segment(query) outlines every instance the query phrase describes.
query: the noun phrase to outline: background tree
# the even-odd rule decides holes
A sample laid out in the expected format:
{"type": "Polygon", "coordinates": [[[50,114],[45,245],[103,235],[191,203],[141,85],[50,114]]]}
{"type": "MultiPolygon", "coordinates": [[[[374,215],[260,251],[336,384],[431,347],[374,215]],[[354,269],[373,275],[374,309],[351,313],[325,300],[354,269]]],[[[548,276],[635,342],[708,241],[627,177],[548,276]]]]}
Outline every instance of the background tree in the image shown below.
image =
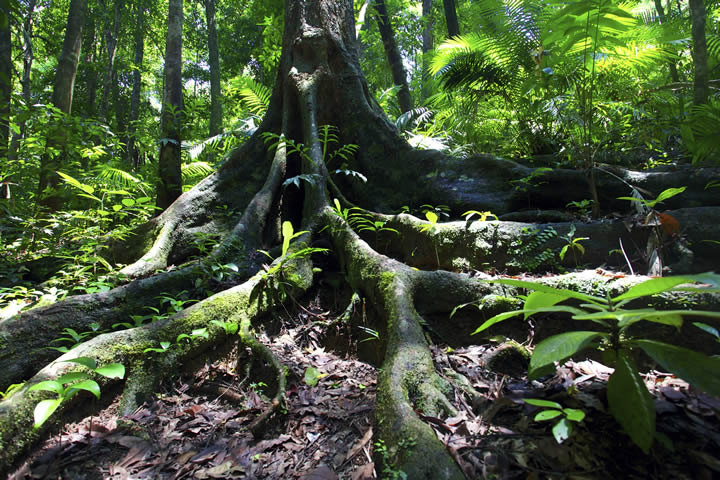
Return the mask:
{"type": "Polygon", "coordinates": [[[708,58],[706,36],[705,37],[706,15],[705,2],[702,0],[689,0],[689,7],[692,24],[692,49],[694,69],[694,103],[698,105],[706,103],[709,95],[708,79],[708,58]]]}
{"type": "Polygon", "coordinates": [[[455,0],[443,0],[443,5],[445,16],[448,33],[448,37],[452,38],[460,35],[460,29],[458,20],[457,15],[455,0]]]}
{"type": "Polygon", "coordinates": [[[182,90],[182,42],[183,0],[170,0],[169,5],[164,74],[162,117],[161,129],[162,134],[158,165],[160,182],[158,186],[157,201],[157,206],[163,209],[167,208],[182,192],[181,157],[181,132],[184,120],[184,106],[182,90]]]}
{"type": "MultiPolygon", "coordinates": [[[[53,89],[52,103],[62,114],[71,114],[74,86],[82,43],[82,32],[87,6],[87,0],[71,0],[68,12],[64,41],[61,54],[59,58],[53,89]]],[[[49,133],[46,148],[48,152],[43,158],[40,168],[40,173],[38,186],[39,204],[52,210],[58,210],[62,204],[62,198],[59,189],[60,178],[56,173],[63,165],[62,159],[64,155],[65,133],[62,126],[58,126],[49,133]]]]}
{"type": "Polygon", "coordinates": [[[215,0],[204,0],[205,5],[207,28],[208,31],[207,36],[209,61],[210,75],[210,94],[211,100],[210,117],[209,136],[212,137],[219,134],[223,129],[222,116],[223,118],[221,83],[221,74],[216,23],[215,0]]]}
{"type": "Polygon", "coordinates": [[[376,12],[377,23],[385,50],[388,62],[390,66],[394,83],[399,87],[397,94],[401,112],[409,112],[412,108],[412,99],[407,80],[407,76],[401,55],[396,43],[392,25],[388,13],[385,0],[375,0],[374,5],[376,12]]]}

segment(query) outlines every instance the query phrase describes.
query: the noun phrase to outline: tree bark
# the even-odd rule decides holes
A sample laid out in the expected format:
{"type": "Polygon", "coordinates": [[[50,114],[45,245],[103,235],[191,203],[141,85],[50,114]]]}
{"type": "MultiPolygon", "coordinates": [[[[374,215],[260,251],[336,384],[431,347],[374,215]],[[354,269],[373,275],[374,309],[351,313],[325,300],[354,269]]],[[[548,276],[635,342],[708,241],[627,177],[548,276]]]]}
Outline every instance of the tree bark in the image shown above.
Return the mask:
{"type": "MultiPolygon", "coordinates": [[[[9,126],[12,85],[12,54],[11,41],[10,12],[3,9],[3,13],[7,16],[3,19],[0,19],[0,160],[4,163],[8,160],[9,148],[10,130],[9,126]]],[[[3,182],[4,178],[0,178],[0,182],[3,182]]]]}
{"type": "Polygon", "coordinates": [[[160,182],[158,186],[157,206],[165,210],[182,192],[181,159],[181,132],[184,113],[182,78],[182,42],[183,0],[169,0],[168,28],[167,33],[164,75],[163,106],[161,122],[162,137],[160,141],[161,145],[159,156],[159,172],[160,182]]]}
{"type": "Polygon", "coordinates": [[[136,20],[135,41],[135,53],[133,75],[133,82],[128,123],[127,147],[128,163],[136,170],[139,166],[139,152],[136,145],[136,138],[137,124],[139,117],[139,112],[142,83],[142,69],[144,53],[144,20],[145,12],[144,1],[137,1],[135,16],[136,20]]]}
{"type": "Polygon", "coordinates": [[[448,37],[451,38],[460,35],[460,30],[457,15],[456,9],[455,0],[443,0],[443,4],[448,32],[448,37]]]}
{"type": "MultiPolygon", "coordinates": [[[[59,59],[53,91],[52,102],[55,107],[65,114],[71,114],[75,78],[82,44],[82,33],[87,7],[87,0],[71,0],[68,13],[68,18],[62,52],[59,59]]],[[[60,150],[57,154],[50,151],[42,156],[38,189],[39,205],[54,211],[60,209],[62,202],[59,186],[60,179],[56,171],[62,168],[64,154],[65,134],[60,127],[51,130],[47,140],[47,150],[60,150]]]]}
{"type": "Polygon", "coordinates": [[[397,96],[400,109],[404,114],[412,109],[412,100],[407,80],[407,76],[400,52],[396,42],[394,33],[384,0],[375,0],[374,5],[377,13],[376,17],[383,44],[390,67],[394,84],[400,86],[397,96]]]}
{"type": "MultiPolygon", "coordinates": [[[[36,4],[36,0],[29,0],[28,7],[23,23],[22,37],[23,53],[23,70],[21,82],[22,96],[26,108],[31,107],[31,81],[30,76],[34,57],[32,36],[33,28],[33,15],[36,4]]],[[[11,162],[17,159],[17,152],[19,148],[20,141],[25,135],[27,122],[23,119],[18,123],[19,131],[13,133],[8,155],[8,161],[11,162]]]]}
{"type": "Polygon", "coordinates": [[[707,103],[709,92],[708,81],[709,81],[707,45],[705,33],[706,17],[706,10],[704,0],[689,0],[689,6],[692,24],[692,48],[694,71],[694,95],[693,100],[695,105],[707,103]]]}
{"type": "Polygon", "coordinates": [[[220,69],[220,64],[217,33],[215,0],[205,0],[206,17],[208,32],[208,50],[210,73],[210,86],[211,106],[209,132],[210,137],[217,135],[223,131],[223,122],[222,99],[220,69]]]}
{"type": "Polygon", "coordinates": [[[434,20],[432,12],[433,0],[422,0],[422,12],[423,26],[422,37],[422,57],[423,99],[427,98],[431,93],[430,89],[429,64],[428,54],[434,49],[433,40],[433,36],[434,20]]]}
{"type": "MultiPolygon", "coordinates": [[[[106,65],[103,82],[102,96],[100,106],[100,118],[108,124],[108,120],[107,116],[109,100],[111,96],[111,91],[113,80],[118,41],[122,10],[124,5],[124,0],[114,0],[114,13],[111,27],[110,22],[107,18],[103,29],[107,56],[106,65]]],[[[101,8],[107,12],[107,5],[105,1],[101,1],[101,8]]]]}

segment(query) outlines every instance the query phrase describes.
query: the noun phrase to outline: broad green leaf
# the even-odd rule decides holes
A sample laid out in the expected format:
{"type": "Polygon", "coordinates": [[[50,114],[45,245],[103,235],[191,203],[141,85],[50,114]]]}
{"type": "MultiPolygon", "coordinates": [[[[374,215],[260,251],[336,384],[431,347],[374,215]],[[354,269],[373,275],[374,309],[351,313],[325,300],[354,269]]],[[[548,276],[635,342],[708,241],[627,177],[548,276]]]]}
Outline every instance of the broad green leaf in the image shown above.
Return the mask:
{"type": "Polygon", "coordinates": [[[577,409],[567,408],[563,408],[563,412],[568,420],[576,422],[581,422],[585,417],[585,412],[581,410],[577,409]]]}
{"type": "Polygon", "coordinates": [[[43,381],[29,387],[27,391],[47,391],[55,393],[61,395],[64,389],[63,385],[60,381],[52,380],[43,381]]]}
{"type": "Polygon", "coordinates": [[[541,407],[553,408],[558,409],[564,408],[558,403],[550,401],[538,399],[523,399],[524,402],[530,405],[541,407]]]}
{"type": "Polygon", "coordinates": [[[121,202],[124,206],[129,207],[135,206],[136,201],[130,198],[124,198],[126,199],[122,199],[121,202]]]}
{"type": "Polygon", "coordinates": [[[558,423],[553,426],[552,431],[554,437],[558,443],[562,443],[570,437],[573,428],[571,423],[566,418],[562,418],[558,423]]]}
{"type": "Polygon", "coordinates": [[[471,335],[477,334],[495,324],[517,315],[524,314],[526,318],[537,313],[556,313],[560,312],[565,313],[570,313],[574,315],[585,314],[586,312],[580,309],[574,307],[559,305],[551,306],[538,309],[531,309],[533,310],[526,309],[504,312],[493,317],[485,322],[472,333],[471,335]]]}
{"type": "Polygon", "coordinates": [[[562,415],[562,412],[558,410],[546,410],[541,412],[540,412],[534,417],[534,421],[545,421],[550,420],[562,415]]]}
{"type": "Polygon", "coordinates": [[[55,399],[50,399],[39,402],[36,406],[34,410],[34,429],[40,428],[58,407],[63,400],[62,398],[57,398],[55,399]]]}
{"type": "Polygon", "coordinates": [[[607,393],[610,411],[624,430],[639,447],[647,454],[652,444],[655,432],[655,410],[653,400],[627,351],[621,349],[617,359],[615,372],[608,378],[607,393]]]}
{"type": "MultiPolygon", "coordinates": [[[[567,299],[567,296],[551,293],[536,290],[529,294],[525,301],[524,308],[526,310],[542,309],[546,307],[553,306],[567,299]]],[[[527,319],[531,314],[526,312],[523,318],[527,319]]]]}
{"type": "Polygon", "coordinates": [[[125,368],[123,364],[117,363],[112,363],[97,368],[95,372],[107,378],[116,379],[120,379],[124,378],[125,372],[125,368]]]}
{"type": "Polygon", "coordinates": [[[693,325],[710,334],[716,337],[720,338],[720,333],[718,330],[711,326],[704,323],[698,322],[693,322],[693,325]]]}
{"type": "Polygon", "coordinates": [[[720,358],[710,357],[692,350],[651,340],[633,340],[633,344],[638,346],[665,369],[670,371],[699,389],[711,395],[720,396],[720,358]]]}
{"type": "Polygon", "coordinates": [[[566,254],[569,247],[569,245],[564,245],[566,246],[563,246],[559,254],[561,260],[564,260],[564,258],[566,254]]]}
{"type": "Polygon", "coordinates": [[[319,380],[329,375],[326,373],[322,373],[314,367],[308,367],[305,372],[304,377],[304,381],[307,385],[312,387],[316,385],[319,381],[319,380]]]}
{"type": "Polygon", "coordinates": [[[494,280],[487,280],[491,283],[497,283],[535,290],[576,299],[586,302],[597,304],[605,305],[606,301],[604,298],[581,293],[565,289],[561,289],[535,282],[512,279],[498,279],[494,280]]]}
{"type": "Polygon", "coordinates": [[[681,284],[694,282],[709,283],[716,285],[720,280],[720,275],[709,273],[704,274],[664,277],[650,279],[631,288],[626,292],[612,299],[612,303],[656,294],[668,291],[681,284]]]}
{"type": "Polygon", "coordinates": [[[685,191],[687,187],[683,186],[678,188],[669,188],[660,193],[656,199],[647,203],[652,209],[657,204],[663,201],[681,193],[685,191]]]}
{"type": "Polygon", "coordinates": [[[72,390],[84,390],[90,392],[94,395],[99,399],[100,397],[100,388],[97,382],[93,380],[86,380],[81,382],[71,385],[68,390],[68,396],[72,396],[75,392],[72,390]]]}
{"type": "Polygon", "coordinates": [[[657,312],[653,313],[643,314],[636,316],[631,315],[623,316],[618,323],[619,328],[624,328],[637,322],[643,320],[676,327],[679,331],[683,323],[683,318],[679,313],[673,312],[657,312]]]}
{"type": "Polygon", "coordinates": [[[69,383],[76,382],[80,380],[84,380],[90,378],[89,374],[82,372],[72,372],[63,375],[56,380],[63,385],[69,383]]]}
{"type": "Polygon", "coordinates": [[[513,311],[505,312],[494,316],[486,321],[472,333],[471,332],[471,336],[477,334],[485,330],[495,324],[503,321],[507,319],[524,313],[524,310],[517,310],[513,311]]]}
{"type": "Polygon", "coordinates": [[[292,239],[294,230],[292,223],[288,221],[284,221],[282,225],[282,235],[283,239],[282,250],[282,257],[286,254],[289,248],[290,240],[292,239]]]}
{"type": "Polygon", "coordinates": [[[78,357],[73,359],[67,360],[62,361],[68,363],[74,363],[82,365],[88,368],[88,369],[95,370],[97,366],[95,359],[88,357],[78,357]]]}
{"type": "Polygon", "coordinates": [[[535,347],[530,361],[529,372],[529,378],[532,379],[536,378],[536,374],[547,366],[551,365],[555,362],[560,362],[568,358],[577,352],[589,347],[596,339],[603,337],[607,337],[607,334],[601,332],[587,331],[574,331],[553,336],[546,339],[541,342],[535,347]]]}
{"type": "Polygon", "coordinates": [[[113,211],[117,212],[118,211],[122,209],[123,208],[122,205],[117,205],[117,204],[112,206],[113,211]]]}

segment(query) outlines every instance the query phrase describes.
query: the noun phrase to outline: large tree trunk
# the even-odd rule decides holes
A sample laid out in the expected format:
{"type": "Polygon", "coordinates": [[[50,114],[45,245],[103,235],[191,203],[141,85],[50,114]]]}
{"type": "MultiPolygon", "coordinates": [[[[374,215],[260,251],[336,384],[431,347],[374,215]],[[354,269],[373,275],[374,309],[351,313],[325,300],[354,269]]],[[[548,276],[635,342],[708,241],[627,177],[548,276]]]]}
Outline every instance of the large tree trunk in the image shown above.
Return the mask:
{"type": "Polygon", "coordinates": [[[451,38],[460,35],[460,30],[457,15],[456,9],[455,0],[443,0],[443,4],[448,32],[448,37],[451,38]]]}
{"type": "Polygon", "coordinates": [[[705,0],[689,0],[689,6],[692,24],[692,48],[694,71],[694,95],[693,99],[695,105],[707,103],[709,95],[709,88],[708,83],[709,79],[707,43],[705,34],[706,16],[705,0]]]}
{"type": "Polygon", "coordinates": [[[383,44],[390,67],[394,84],[400,87],[397,94],[400,110],[404,113],[412,110],[412,99],[408,85],[407,74],[404,67],[399,49],[396,42],[394,33],[386,5],[384,0],[375,0],[375,7],[377,14],[377,21],[383,44]]]}
{"type": "Polygon", "coordinates": [[[128,163],[136,170],[139,166],[139,152],[136,145],[136,140],[137,122],[139,118],[140,100],[142,84],[142,68],[144,52],[144,22],[145,10],[144,1],[137,1],[135,16],[136,20],[135,43],[135,54],[133,74],[133,82],[128,123],[127,147],[128,163]]]}
{"type": "MultiPolygon", "coordinates": [[[[82,43],[82,32],[87,6],[87,0],[71,0],[70,4],[63,48],[58,64],[53,91],[52,102],[54,106],[64,113],[69,115],[71,111],[75,79],[82,43]]],[[[40,171],[38,190],[39,204],[54,211],[59,209],[63,203],[59,188],[60,179],[56,172],[62,168],[64,154],[63,151],[66,139],[62,127],[51,129],[47,141],[47,153],[42,157],[40,171]],[[51,152],[58,149],[59,153],[51,152]]]]}
{"type": "Polygon", "coordinates": [[[216,15],[215,0],[205,0],[206,17],[208,32],[208,53],[210,72],[210,85],[211,107],[209,127],[209,134],[211,137],[217,135],[223,131],[223,118],[221,85],[219,52],[217,34],[216,15]]]}
{"type": "MultiPolygon", "coordinates": [[[[519,293],[452,270],[495,267],[504,269],[516,239],[528,225],[517,222],[449,222],[430,229],[427,221],[408,215],[384,215],[358,208],[371,224],[387,222],[400,236],[357,234],[342,212],[352,206],[343,193],[362,206],[389,209],[402,201],[419,205],[418,199],[478,209],[489,203],[509,210],[512,203],[526,198],[508,193],[510,180],[528,176],[533,170],[491,157],[469,159],[467,167],[473,178],[440,152],[412,150],[377,107],[358,66],[352,0],[301,0],[286,2],[285,31],[279,67],[269,109],[257,132],[215,172],[177,200],[120,248],[124,263],[135,261],[122,271],[133,281],[107,292],[73,297],[48,307],[34,309],[0,323],[0,389],[30,377],[19,391],[0,404],[0,474],[4,473],[40,433],[32,428],[31,410],[43,396],[27,390],[34,384],[65,372],[69,364],[52,361],[57,353],[41,347],[67,327],[83,332],[96,321],[103,330],[146,307],[158,304],[157,293],[187,290],[200,303],[150,325],[98,335],[58,360],[87,355],[100,363],[121,362],[128,370],[119,409],[123,413],[132,411],[177,369],[177,365],[200,357],[226,341],[222,330],[211,325],[213,320],[239,323],[243,347],[262,359],[276,375],[273,401],[249,428],[256,437],[263,437],[265,421],[284,406],[285,368],[252,334],[263,318],[286,299],[298,299],[316,280],[312,256],[304,249],[318,241],[331,248],[347,287],[365,298],[368,312],[382,329],[375,432],[387,447],[386,461],[411,479],[464,479],[463,473],[425,419],[455,415],[449,396],[455,393],[450,381],[436,372],[423,326],[432,315],[455,337],[470,335],[447,317],[457,304],[519,293]],[[368,176],[368,184],[358,191],[351,182],[330,174],[320,139],[323,124],[336,127],[340,143],[359,146],[348,167],[368,176]],[[261,267],[266,258],[261,252],[281,243],[279,222],[291,221],[297,231],[305,231],[270,268],[261,267]],[[208,328],[208,338],[181,345],[169,355],[149,356],[143,350],[198,328],[208,328]],[[207,280],[212,268],[230,262],[236,265],[235,287],[217,283],[210,294],[196,284],[207,280]],[[187,263],[196,233],[217,233],[222,240],[215,250],[195,263],[187,263]],[[282,188],[283,182],[301,173],[313,183],[301,182],[302,188],[282,188]],[[263,136],[286,139],[271,149],[263,136]],[[301,155],[286,141],[307,146],[301,155]],[[340,211],[332,207],[331,195],[340,202],[340,211]],[[430,174],[440,168],[451,177],[430,174]],[[472,188],[459,189],[461,182],[472,183],[472,188]]],[[[627,245],[644,240],[642,231],[628,233],[623,221],[576,225],[576,236],[593,236],[585,255],[607,263],[608,247],[621,237],[627,245]]],[[[707,230],[720,223],[718,209],[671,212],[698,238],[713,238],[707,230]]],[[[580,189],[580,177],[565,178],[548,176],[557,203],[564,190],[580,189]]],[[[53,418],[60,425],[72,409],[82,407],[80,394],[57,411],[53,418]]],[[[679,175],[670,171],[665,176],[648,174],[644,186],[678,182],[679,175]]],[[[592,289],[608,280],[592,270],[588,275],[592,289]]],[[[571,231],[570,221],[551,224],[561,236],[571,231]]],[[[618,182],[639,181],[636,176],[613,172],[618,182]]],[[[719,261],[706,254],[701,264],[708,269],[719,261]]],[[[630,278],[619,286],[626,288],[636,281],[630,278]]]]}
{"type": "Polygon", "coordinates": [[[158,186],[157,206],[163,209],[167,208],[182,192],[181,159],[181,131],[184,118],[182,88],[182,42],[183,0],[169,0],[168,27],[166,45],[162,116],[159,162],[159,172],[160,182],[158,186]]]}

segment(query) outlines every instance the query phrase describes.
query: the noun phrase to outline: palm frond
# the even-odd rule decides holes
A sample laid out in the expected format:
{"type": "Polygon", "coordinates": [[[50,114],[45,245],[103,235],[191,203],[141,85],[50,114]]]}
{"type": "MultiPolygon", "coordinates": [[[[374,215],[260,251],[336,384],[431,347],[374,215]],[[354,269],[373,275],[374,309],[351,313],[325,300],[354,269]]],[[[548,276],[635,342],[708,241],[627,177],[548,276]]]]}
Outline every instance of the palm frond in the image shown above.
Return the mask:
{"type": "Polygon", "coordinates": [[[94,168],[94,175],[99,179],[126,186],[138,185],[144,183],[141,179],[126,171],[121,169],[115,168],[107,164],[100,164],[94,168]]]}
{"type": "Polygon", "coordinates": [[[206,176],[214,171],[214,167],[207,162],[200,161],[200,162],[185,163],[181,165],[181,169],[183,180],[206,176]]]}

